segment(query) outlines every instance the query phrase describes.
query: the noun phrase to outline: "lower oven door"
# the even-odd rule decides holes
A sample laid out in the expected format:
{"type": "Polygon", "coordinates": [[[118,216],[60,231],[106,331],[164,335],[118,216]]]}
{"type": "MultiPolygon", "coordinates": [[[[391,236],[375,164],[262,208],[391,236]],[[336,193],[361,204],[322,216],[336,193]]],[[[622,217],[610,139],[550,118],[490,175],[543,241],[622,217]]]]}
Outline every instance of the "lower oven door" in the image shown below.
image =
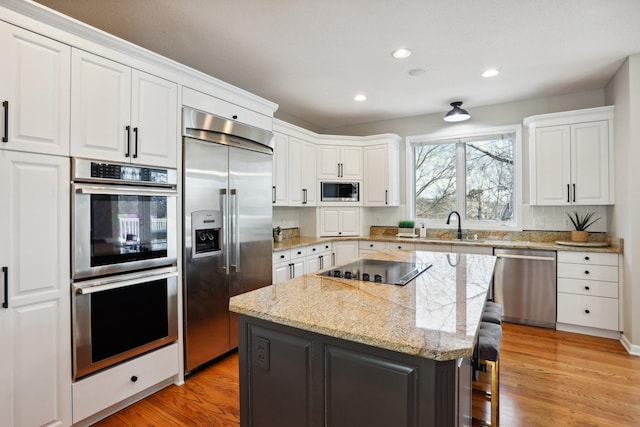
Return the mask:
{"type": "Polygon", "coordinates": [[[177,193],[175,189],[153,188],[132,186],[99,185],[74,183],[72,189],[73,234],[72,271],[74,280],[176,264],[177,254],[177,193]]]}
{"type": "Polygon", "coordinates": [[[72,332],[74,363],[74,380],[148,351],[176,341],[178,336],[177,301],[177,271],[173,267],[133,274],[128,274],[97,280],[75,283],[72,287],[72,332]]]}

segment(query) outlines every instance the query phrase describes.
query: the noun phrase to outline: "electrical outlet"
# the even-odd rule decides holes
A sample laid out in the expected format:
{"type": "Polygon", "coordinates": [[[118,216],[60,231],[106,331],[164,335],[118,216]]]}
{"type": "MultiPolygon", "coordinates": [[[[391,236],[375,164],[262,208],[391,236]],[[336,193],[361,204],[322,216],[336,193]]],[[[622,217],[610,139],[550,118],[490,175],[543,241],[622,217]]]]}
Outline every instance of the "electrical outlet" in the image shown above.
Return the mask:
{"type": "Polygon", "coordinates": [[[256,336],[253,340],[252,345],[252,357],[254,366],[261,368],[267,371],[271,370],[270,369],[270,343],[268,339],[261,337],[256,336]]]}

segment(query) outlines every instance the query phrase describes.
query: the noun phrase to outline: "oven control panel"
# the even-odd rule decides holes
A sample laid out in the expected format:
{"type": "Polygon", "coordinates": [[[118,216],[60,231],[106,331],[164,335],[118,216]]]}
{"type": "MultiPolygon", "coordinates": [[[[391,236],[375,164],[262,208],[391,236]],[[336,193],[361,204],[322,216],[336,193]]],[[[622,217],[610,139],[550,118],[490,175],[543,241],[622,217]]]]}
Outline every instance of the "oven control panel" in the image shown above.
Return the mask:
{"type": "Polygon", "coordinates": [[[176,185],[177,181],[177,173],[175,169],[152,168],[148,167],[126,164],[99,162],[85,159],[73,158],[73,176],[75,181],[82,182],[91,182],[118,183],[136,184],[167,187],[176,185]]]}

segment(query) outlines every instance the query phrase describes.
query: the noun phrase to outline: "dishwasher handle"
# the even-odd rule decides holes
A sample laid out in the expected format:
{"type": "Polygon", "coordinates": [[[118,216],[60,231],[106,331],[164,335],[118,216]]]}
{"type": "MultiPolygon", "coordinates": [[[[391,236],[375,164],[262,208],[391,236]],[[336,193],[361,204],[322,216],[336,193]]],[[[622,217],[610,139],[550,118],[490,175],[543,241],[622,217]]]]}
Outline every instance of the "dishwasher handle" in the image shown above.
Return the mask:
{"type": "Polygon", "coordinates": [[[538,256],[526,255],[504,254],[496,254],[495,256],[498,258],[520,259],[529,260],[554,261],[555,261],[555,257],[538,256]]]}

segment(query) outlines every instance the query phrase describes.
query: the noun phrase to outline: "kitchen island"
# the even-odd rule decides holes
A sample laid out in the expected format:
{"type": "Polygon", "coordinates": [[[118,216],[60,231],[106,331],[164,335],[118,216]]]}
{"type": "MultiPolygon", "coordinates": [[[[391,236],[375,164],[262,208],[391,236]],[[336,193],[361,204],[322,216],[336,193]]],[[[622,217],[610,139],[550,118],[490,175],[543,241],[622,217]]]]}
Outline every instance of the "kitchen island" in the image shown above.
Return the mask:
{"type": "Polygon", "coordinates": [[[366,258],[432,265],[429,269],[405,286],[397,286],[311,274],[234,297],[230,301],[230,310],[239,314],[239,338],[241,417],[241,426],[437,426],[470,425],[471,397],[471,359],[482,312],[491,280],[495,259],[490,256],[423,252],[386,251],[372,254],[366,258]]]}

